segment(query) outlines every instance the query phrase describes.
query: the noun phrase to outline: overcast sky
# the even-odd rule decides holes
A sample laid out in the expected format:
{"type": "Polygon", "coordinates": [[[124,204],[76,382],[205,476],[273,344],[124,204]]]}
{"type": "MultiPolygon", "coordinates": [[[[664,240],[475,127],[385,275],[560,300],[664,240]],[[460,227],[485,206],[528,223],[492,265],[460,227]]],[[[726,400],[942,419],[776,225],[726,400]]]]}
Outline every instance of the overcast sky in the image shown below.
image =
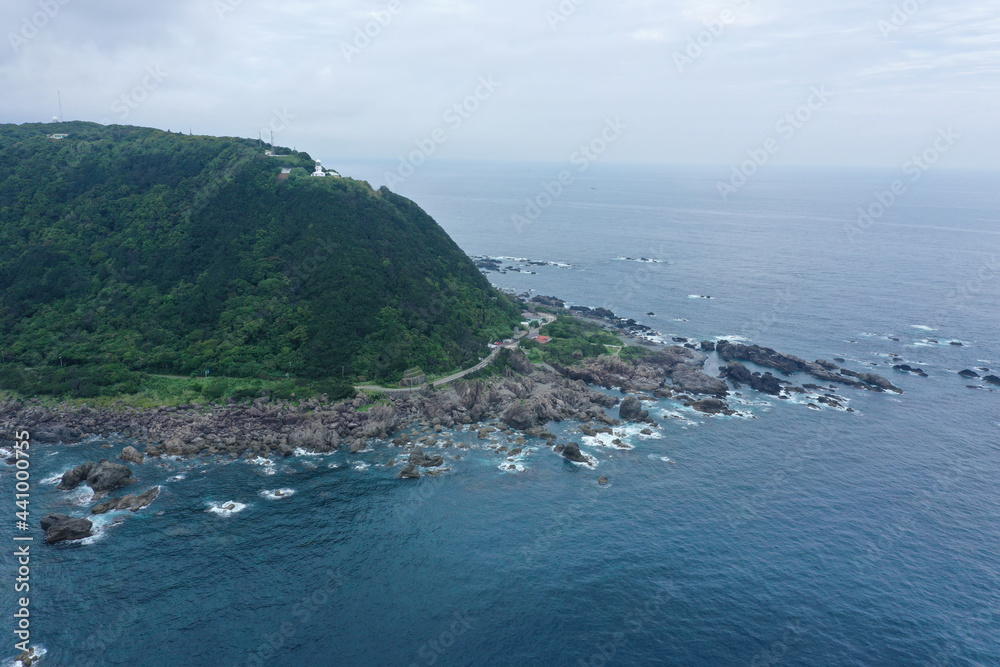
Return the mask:
{"type": "Polygon", "coordinates": [[[306,150],[334,168],[340,158],[391,158],[408,153],[438,130],[434,158],[566,161],[577,147],[598,137],[609,118],[626,126],[605,157],[605,161],[733,165],[771,140],[774,164],[897,166],[933,144],[938,129],[951,127],[960,137],[941,163],[956,167],[1000,167],[1000,3],[996,0],[615,0],[492,0],[410,0],[363,2],[348,0],[172,0],[4,0],[0,13],[5,38],[0,47],[0,122],[50,121],[58,112],[57,91],[61,91],[64,119],[123,123],[208,134],[256,137],[259,130],[276,126],[278,143],[306,150]],[[785,115],[797,113],[799,120],[777,124],[785,115]]]}

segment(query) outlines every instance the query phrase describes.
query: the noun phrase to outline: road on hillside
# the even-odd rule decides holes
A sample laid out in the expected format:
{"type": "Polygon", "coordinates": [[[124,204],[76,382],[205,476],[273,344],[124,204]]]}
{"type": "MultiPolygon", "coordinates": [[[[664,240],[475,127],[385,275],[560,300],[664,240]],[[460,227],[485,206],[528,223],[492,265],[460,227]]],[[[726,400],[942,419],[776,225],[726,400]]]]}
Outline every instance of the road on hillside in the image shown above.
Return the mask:
{"type": "MultiPolygon", "coordinates": [[[[429,383],[435,387],[440,387],[465,377],[486,367],[494,360],[501,348],[517,349],[524,337],[537,336],[541,327],[551,323],[557,319],[555,315],[540,313],[530,319],[538,319],[542,321],[539,327],[531,329],[527,332],[519,331],[509,343],[502,343],[493,349],[490,354],[476,365],[441,379],[435,380],[429,383]]],[[[365,390],[376,391],[388,394],[405,394],[419,391],[429,385],[425,384],[416,387],[404,388],[389,388],[367,384],[355,386],[356,390],[365,390]]]]}

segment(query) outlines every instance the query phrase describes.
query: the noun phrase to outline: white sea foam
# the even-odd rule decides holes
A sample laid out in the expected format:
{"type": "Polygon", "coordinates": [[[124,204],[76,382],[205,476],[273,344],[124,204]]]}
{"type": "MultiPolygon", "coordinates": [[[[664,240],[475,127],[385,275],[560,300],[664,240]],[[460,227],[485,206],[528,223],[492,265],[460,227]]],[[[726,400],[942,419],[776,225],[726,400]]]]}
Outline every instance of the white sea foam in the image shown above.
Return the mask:
{"type": "Polygon", "coordinates": [[[934,328],[926,325],[915,324],[917,325],[911,325],[911,328],[919,329],[925,331],[934,331],[938,330],[934,328]]]}
{"type": "Polygon", "coordinates": [[[186,479],[186,475],[184,473],[180,473],[169,478],[168,481],[182,481],[186,479]]]}
{"type": "Polygon", "coordinates": [[[87,517],[92,523],[92,535],[77,541],[82,545],[91,545],[103,539],[106,535],[109,529],[123,521],[121,516],[127,513],[127,510],[118,510],[99,515],[87,517]]]}
{"type": "Polygon", "coordinates": [[[261,466],[263,475],[274,475],[276,472],[276,466],[274,461],[268,458],[258,456],[258,457],[247,459],[247,463],[255,465],[261,466]]]}
{"type": "Polygon", "coordinates": [[[647,458],[651,460],[655,460],[670,464],[676,465],[676,461],[675,461],[668,456],[664,456],[655,454],[649,454],[647,458]]]}
{"type": "Polygon", "coordinates": [[[295,489],[287,488],[281,488],[283,489],[265,490],[260,491],[260,495],[266,499],[275,500],[286,498],[296,493],[295,489]]]}
{"type": "Polygon", "coordinates": [[[497,466],[497,468],[505,472],[523,472],[527,469],[521,462],[515,459],[506,459],[497,466]]]}
{"type": "Polygon", "coordinates": [[[360,472],[367,470],[370,466],[369,464],[364,462],[359,461],[352,464],[352,468],[360,472]]]}
{"type": "Polygon", "coordinates": [[[688,297],[690,299],[703,299],[708,300],[713,299],[713,297],[705,295],[690,294],[688,297]]]}
{"type": "Polygon", "coordinates": [[[581,455],[587,460],[583,462],[570,461],[569,459],[564,459],[575,465],[587,467],[595,470],[598,466],[598,460],[593,456],[581,450],[581,455]]]}
{"type": "Polygon", "coordinates": [[[92,501],[94,496],[93,490],[89,487],[85,485],[81,485],[69,493],[66,497],[73,505],[80,506],[86,505],[92,501]]]}
{"type": "Polygon", "coordinates": [[[297,457],[319,457],[324,455],[323,453],[315,452],[308,451],[300,447],[296,447],[293,451],[293,455],[297,457]]]}
{"type": "MultiPolygon", "coordinates": [[[[34,650],[34,656],[36,660],[35,664],[41,665],[46,664],[42,659],[47,654],[47,650],[42,644],[34,645],[29,647],[34,650]]],[[[23,667],[23,663],[21,661],[14,658],[8,658],[0,662],[0,667],[23,667]]]]}
{"type": "Polygon", "coordinates": [[[61,480],[64,473],[72,469],[72,467],[68,467],[63,471],[61,472],[46,478],[44,478],[39,482],[43,484],[57,485],[61,480]]]}
{"type": "Polygon", "coordinates": [[[228,502],[210,503],[209,504],[207,511],[223,517],[229,517],[236,513],[243,511],[247,506],[246,504],[234,501],[226,501],[228,502]]]}

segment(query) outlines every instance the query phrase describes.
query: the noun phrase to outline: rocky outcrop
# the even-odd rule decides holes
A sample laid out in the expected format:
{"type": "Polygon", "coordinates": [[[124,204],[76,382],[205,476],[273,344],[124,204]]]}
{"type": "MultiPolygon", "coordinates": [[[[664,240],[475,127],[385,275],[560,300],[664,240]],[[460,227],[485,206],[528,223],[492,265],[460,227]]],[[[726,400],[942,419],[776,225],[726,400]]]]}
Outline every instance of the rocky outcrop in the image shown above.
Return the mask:
{"type": "Polygon", "coordinates": [[[694,367],[682,363],[674,369],[671,376],[675,384],[679,386],[682,391],[700,394],[710,394],[722,396],[728,394],[728,387],[725,382],[711,377],[694,367]]]}
{"type": "Polygon", "coordinates": [[[966,378],[980,378],[979,374],[974,371],[967,369],[958,372],[959,375],[966,378]]]}
{"type": "Polygon", "coordinates": [[[398,475],[399,478],[404,479],[415,479],[420,478],[421,474],[417,466],[413,463],[409,463],[402,469],[398,475]]]}
{"type": "Polygon", "coordinates": [[[160,491],[160,487],[156,486],[139,495],[128,495],[107,501],[94,506],[91,510],[92,514],[103,514],[110,511],[123,510],[128,510],[135,512],[149,505],[158,495],[160,491]]]}
{"type": "Polygon", "coordinates": [[[46,424],[42,427],[32,432],[32,438],[39,442],[46,443],[56,443],[61,442],[69,444],[79,442],[82,433],[78,430],[56,422],[51,424],[46,424]]]}
{"type": "Polygon", "coordinates": [[[85,481],[94,492],[96,498],[101,497],[111,491],[121,488],[134,481],[132,471],[127,465],[112,463],[106,459],[101,459],[98,463],[87,462],[78,466],[64,474],[57,488],[64,490],[72,490],[85,481]]]}
{"type": "Polygon", "coordinates": [[[862,382],[883,391],[892,391],[898,393],[903,393],[902,389],[898,388],[885,378],[879,375],[873,373],[863,372],[859,373],[848,369],[841,369],[841,374],[859,379],[862,382]]]}
{"type": "Polygon", "coordinates": [[[563,457],[573,462],[586,463],[588,460],[582,453],[578,444],[576,443],[567,443],[561,453],[563,457]]]}
{"type": "MultiPolygon", "coordinates": [[[[859,388],[874,389],[878,391],[892,391],[902,394],[902,390],[883,377],[873,373],[859,373],[845,368],[835,373],[836,364],[823,360],[809,362],[795,356],[777,352],[773,349],[755,345],[748,345],[721,340],[717,345],[717,352],[721,358],[727,361],[741,360],[776,369],[785,374],[804,372],[820,380],[845,384],[859,388]]],[[[774,387],[773,382],[765,380],[765,386],[774,387]]]]}
{"type": "Polygon", "coordinates": [[[709,398],[687,403],[686,405],[700,412],[708,414],[722,414],[731,415],[736,413],[722,400],[717,398],[709,398]]]}
{"type": "Polygon", "coordinates": [[[408,460],[410,465],[421,467],[437,467],[443,465],[444,461],[443,457],[439,455],[429,456],[425,453],[421,447],[417,446],[411,452],[408,460]]]}
{"type": "Polygon", "coordinates": [[[122,451],[118,458],[126,462],[138,464],[142,464],[144,460],[144,455],[132,446],[126,446],[122,451]]]}
{"type": "Polygon", "coordinates": [[[1000,385],[1000,377],[993,375],[986,375],[981,378],[985,382],[994,385],[1000,385]]]}
{"type": "Polygon", "coordinates": [[[91,536],[93,524],[90,520],[83,518],[74,518],[64,514],[54,513],[48,515],[41,520],[41,526],[45,533],[45,541],[51,545],[62,541],[82,539],[91,536]]]}
{"type": "Polygon", "coordinates": [[[649,412],[642,409],[641,401],[636,396],[629,396],[623,400],[619,408],[619,418],[623,421],[645,421],[649,419],[649,412]]]}

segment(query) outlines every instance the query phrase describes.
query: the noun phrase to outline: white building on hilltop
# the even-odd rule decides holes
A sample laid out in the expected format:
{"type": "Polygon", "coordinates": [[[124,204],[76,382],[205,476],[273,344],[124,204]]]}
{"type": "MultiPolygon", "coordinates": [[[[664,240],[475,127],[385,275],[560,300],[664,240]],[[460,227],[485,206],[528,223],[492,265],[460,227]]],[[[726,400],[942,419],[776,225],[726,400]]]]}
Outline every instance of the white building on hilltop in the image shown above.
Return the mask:
{"type": "Polygon", "coordinates": [[[327,175],[323,169],[320,161],[316,161],[315,171],[311,175],[314,177],[326,177],[327,175]]]}

